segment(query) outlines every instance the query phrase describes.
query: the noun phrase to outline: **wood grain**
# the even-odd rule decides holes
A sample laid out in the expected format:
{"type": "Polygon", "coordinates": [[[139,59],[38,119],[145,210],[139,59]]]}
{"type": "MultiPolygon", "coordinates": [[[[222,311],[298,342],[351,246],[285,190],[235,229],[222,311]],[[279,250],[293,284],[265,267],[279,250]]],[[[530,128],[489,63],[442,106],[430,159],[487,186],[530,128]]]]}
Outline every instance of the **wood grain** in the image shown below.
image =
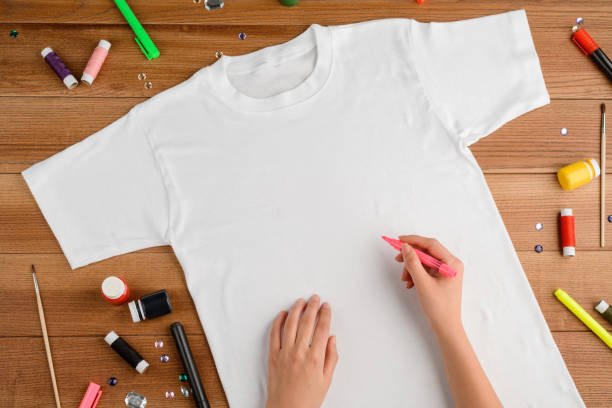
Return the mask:
{"type": "MultiPolygon", "coordinates": [[[[523,8],[529,13],[532,26],[547,28],[572,25],[578,16],[582,16],[591,27],[608,28],[612,23],[612,16],[604,11],[610,6],[606,0],[578,1],[536,0],[521,1],[505,0],[472,0],[468,2],[457,0],[432,0],[418,6],[414,1],[396,0],[361,0],[357,3],[352,0],[311,0],[301,1],[298,7],[281,7],[277,0],[236,0],[226,1],[224,9],[207,12],[203,7],[203,1],[198,5],[189,0],[168,0],[164,1],[135,1],[129,4],[143,24],[174,24],[244,26],[257,25],[286,25],[304,21],[318,22],[322,24],[343,24],[367,20],[395,17],[415,18],[425,21],[452,21],[492,14],[523,8]]],[[[114,24],[125,22],[112,3],[104,0],[55,0],[51,2],[0,2],[0,23],[39,23],[114,24]]]]}
{"type": "MultiPolygon", "coordinates": [[[[173,344],[169,336],[125,336],[126,340],[141,352],[152,364],[145,374],[138,374],[124,362],[106,345],[101,337],[54,337],[51,342],[58,371],[59,392],[64,407],[77,407],[90,380],[104,386],[99,408],[115,408],[122,405],[121,401],[129,390],[139,391],[147,396],[151,406],[193,407],[193,401],[178,395],[171,402],[164,399],[165,390],[172,390],[178,394],[180,385],[177,378],[181,370],[173,344]],[[168,364],[161,364],[158,359],[162,351],[155,349],[153,345],[156,339],[163,339],[165,343],[164,351],[172,358],[168,364]],[[119,381],[115,387],[106,386],[106,380],[114,375],[119,381]]],[[[41,338],[0,338],[0,353],[5,356],[13,354],[15,350],[19,350],[19,358],[7,358],[3,365],[4,381],[0,388],[0,406],[7,408],[35,407],[40,408],[54,408],[50,380],[47,376],[43,346],[41,338]]],[[[567,366],[588,408],[609,408],[609,368],[612,364],[612,354],[589,332],[558,332],[553,334],[560,351],[566,358],[567,366]]],[[[204,338],[200,335],[191,335],[190,341],[203,377],[205,389],[213,408],[228,407],[204,338]]]]}
{"type": "MultiPolygon", "coordinates": [[[[302,32],[309,25],[304,22],[300,24],[266,26],[258,25],[241,28],[226,26],[162,25],[148,28],[163,56],[148,62],[135,43],[130,29],[124,25],[83,25],[23,24],[1,25],[7,33],[12,27],[20,32],[18,39],[12,39],[7,35],[0,38],[0,96],[149,97],[183,81],[204,66],[215,62],[215,51],[220,50],[229,55],[239,55],[267,46],[283,42],[302,32]],[[112,44],[109,56],[99,76],[91,87],[83,85],[68,91],[40,57],[40,51],[47,46],[52,46],[78,77],[100,37],[109,40],[112,44]],[[148,91],[137,78],[139,72],[146,72],[154,86],[148,91]],[[241,42],[237,35],[243,29],[247,34],[247,39],[241,42]]],[[[562,98],[601,99],[610,97],[610,82],[577,48],[569,39],[568,25],[544,29],[533,28],[534,40],[548,89],[552,98],[562,98]]],[[[612,32],[602,29],[596,36],[603,48],[607,43],[612,49],[612,32]]]]}
{"type": "MultiPolygon", "coordinates": [[[[599,158],[599,124],[600,118],[599,107],[600,101],[584,100],[556,100],[551,104],[524,115],[510,122],[491,135],[474,144],[471,148],[485,173],[552,173],[562,166],[585,157],[599,158]],[[561,127],[569,128],[569,136],[560,136],[561,127]]],[[[64,97],[61,104],[49,103],[54,99],[34,97],[0,97],[0,111],[6,120],[2,128],[2,138],[0,142],[0,172],[20,172],[34,163],[42,160],[79,141],[121,117],[133,106],[145,100],[145,98],[86,98],[64,97]]],[[[612,150],[608,156],[612,161],[612,150]]],[[[607,101],[612,107],[612,100],[607,101]]]]}

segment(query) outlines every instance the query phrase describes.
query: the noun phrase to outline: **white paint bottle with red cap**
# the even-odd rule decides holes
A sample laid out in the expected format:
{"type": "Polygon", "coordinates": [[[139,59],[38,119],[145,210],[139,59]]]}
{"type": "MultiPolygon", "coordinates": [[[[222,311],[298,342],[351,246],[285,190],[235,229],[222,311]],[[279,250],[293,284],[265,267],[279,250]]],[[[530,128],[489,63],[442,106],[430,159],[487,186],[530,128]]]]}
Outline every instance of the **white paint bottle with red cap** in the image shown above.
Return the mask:
{"type": "Polygon", "coordinates": [[[103,298],[109,302],[116,305],[120,305],[124,303],[129,300],[129,287],[124,279],[116,276],[109,276],[102,281],[101,289],[101,293],[103,298]]]}

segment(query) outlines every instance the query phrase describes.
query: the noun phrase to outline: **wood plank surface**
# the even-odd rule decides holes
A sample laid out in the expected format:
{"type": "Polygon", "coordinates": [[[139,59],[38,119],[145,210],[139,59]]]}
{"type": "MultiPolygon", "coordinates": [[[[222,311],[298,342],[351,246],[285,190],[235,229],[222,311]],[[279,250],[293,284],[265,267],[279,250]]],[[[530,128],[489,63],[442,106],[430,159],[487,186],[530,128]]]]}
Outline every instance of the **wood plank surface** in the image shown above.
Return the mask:
{"type": "MultiPolygon", "coordinates": [[[[599,158],[600,101],[590,100],[559,100],[508,123],[493,134],[472,145],[472,149],[484,173],[554,173],[562,166],[582,158],[591,157],[599,158]],[[569,130],[568,136],[561,136],[559,130],[564,127],[569,130]]],[[[2,137],[0,141],[0,172],[20,172],[34,163],[42,160],[85,138],[123,115],[133,106],[145,100],[145,98],[86,98],[64,97],[61,104],[51,104],[49,98],[29,97],[0,97],[0,111],[6,121],[2,128],[2,137]]],[[[607,156],[612,163],[612,149],[607,156]]],[[[612,110],[612,100],[608,98],[607,102],[612,110]]]]}
{"type": "MultiPolygon", "coordinates": [[[[149,97],[183,81],[199,69],[216,61],[215,52],[219,50],[229,55],[237,55],[282,42],[294,37],[306,29],[308,24],[295,25],[251,26],[244,28],[225,26],[162,25],[149,28],[162,55],[159,59],[147,61],[134,41],[133,34],[126,25],[82,25],[24,24],[0,25],[0,31],[18,30],[20,34],[15,40],[6,35],[0,37],[0,96],[149,97]],[[109,56],[99,76],[91,87],[82,85],[73,90],[66,89],[40,56],[40,51],[47,46],[52,46],[79,78],[93,49],[102,37],[113,43],[109,56]],[[148,91],[137,78],[139,72],[146,72],[153,85],[148,91]],[[238,33],[243,30],[248,36],[243,42],[238,37],[238,33]]],[[[602,99],[610,97],[610,83],[588,58],[583,55],[569,39],[571,22],[567,25],[544,29],[534,28],[533,34],[548,90],[552,98],[602,99]]],[[[608,30],[591,31],[603,47],[612,48],[612,33],[608,30]]]]}
{"type": "MultiPolygon", "coordinates": [[[[152,364],[145,374],[139,375],[109,349],[101,337],[53,337],[51,341],[56,368],[60,397],[64,407],[77,407],[89,380],[104,386],[99,408],[116,408],[123,405],[122,400],[128,391],[139,391],[147,396],[151,406],[193,407],[193,399],[183,399],[179,392],[180,385],[176,377],[181,371],[173,344],[169,336],[125,336],[152,364]],[[156,359],[162,352],[166,352],[172,359],[165,366],[156,359]],[[156,339],[163,339],[165,343],[164,351],[156,350],[153,345],[156,339]],[[115,387],[106,386],[106,380],[113,375],[120,381],[115,387]],[[164,396],[165,390],[173,390],[177,396],[171,401],[166,401],[164,396]]],[[[0,392],[0,405],[4,408],[20,408],[25,407],[54,408],[53,395],[41,338],[0,337],[0,351],[5,357],[19,350],[19,358],[8,358],[3,366],[5,381],[0,387],[12,392],[0,392]]],[[[609,368],[612,364],[612,354],[607,350],[595,354],[591,350],[602,350],[601,342],[589,332],[554,332],[553,336],[561,352],[566,358],[567,365],[588,408],[609,408],[609,368]]],[[[213,408],[228,406],[206,347],[204,336],[193,335],[191,344],[203,377],[203,382],[213,408]]]]}
{"type": "MultiPolygon", "coordinates": [[[[215,62],[215,51],[238,55],[291,39],[313,23],[333,25],[390,17],[414,18],[420,21],[451,21],[525,8],[553,103],[519,118],[472,146],[544,315],[587,407],[612,407],[612,389],[608,384],[612,353],[551,295],[556,287],[564,288],[589,311],[599,298],[612,299],[612,244],[602,250],[598,244],[599,182],[593,183],[569,194],[560,190],[553,173],[562,165],[584,157],[599,157],[599,104],[605,101],[612,110],[612,88],[608,79],[569,41],[570,29],[578,16],[585,18],[587,28],[604,50],[612,50],[612,3],[608,0],[579,1],[539,0],[516,1],[508,0],[428,0],[421,6],[410,0],[302,0],[296,8],[281,7],[276,0],[228,0],[222,10],[209,12],[191,0],[130,0],[130,4],[162,52],[159,60],[147,61],[135,44],[132,33],[111,0],[0,1],[0,295],[0,351],[5,358],[0,365],[6,379],[0,384],[0,407],[54,407],[29,268],[29,264],[37,264],[63,406],[77,406],[90,379],[105,386],[100,408],[120,406],[127,390],[142,391],[153,405],[193,406],[193,401],[181,397],[177,377],[181,368],[166,326],[177,319],[185,323],[213,407],[228,406],[179,264],[169,247],[151,248],[71,271],[56,241],[19,174],[23,169],[81,140],[124,114],[134,105],[182,81],[202,67],[215,62]],[[171,315],[138,324],[132,323],[125,307],[113,307],[99,298],[99,282],[110,273],[125,276],[137,296],[164,287],[169,291],[175,310],[171,315]],[[113,43],[107,62],[92,88],[82,85],[73,91],[66,90],[40,57],[41,48],[52,45],[78,77],[100,37],[113,43]],[[105,345],[102,338],[108,330],[115,330],[134,344],[153,365],[145,375],[138,375],[105,345]],[[559,253],[558,212],[561,207],[572,207],[576,213],[578,254],[574,259],[563,258],[559,253]],[[136,76],[144,71],[154,87],[147,91],[136,76]],[[160,364],[159,355],[166,351],[172,357],[169,364],[160,364]],[[116,388],[105,385],[111,375],[120,379],[116,388]],[[173,390],[177,396],[171,402],[164,399],[165,390],[173,390]],[[155,339],[165,339],[163,352],[154,348],[155,339]],[[20,31],[17,39],[7,35],[12,28],[20,31]],[[532,250],[537,243],[545,248],[540,255],[532,250]],[[238,32],[246,32],[247,40],[238,40],[238,32]],[[565,126],[570,134],[564,137],[558,131],[565,126]],[[535,231],[537,221],[544,224],[543,231],[535,231]]],[[[612,243],[612,228],[607,227],[607,242],[612,243]]],[[[612,326],[591,312],[608,330],[612,326]]],[[[612,200],[607,199],[607,207],[612,215],[612,200]]],[[[607,191],[612,191],[609,176],[607,191]]]]}

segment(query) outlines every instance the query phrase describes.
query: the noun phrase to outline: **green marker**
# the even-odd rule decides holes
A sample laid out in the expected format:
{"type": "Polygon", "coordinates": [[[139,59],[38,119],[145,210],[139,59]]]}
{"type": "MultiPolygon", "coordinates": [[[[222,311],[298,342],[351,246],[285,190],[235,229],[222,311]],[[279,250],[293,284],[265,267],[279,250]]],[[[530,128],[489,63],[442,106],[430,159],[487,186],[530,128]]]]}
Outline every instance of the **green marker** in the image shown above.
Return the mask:
{"type": "Polygon", "coordinates": [[[135,40],[148,60],[151,60],[159,57],[160,53],[156,46],[151,39],[125,0],[114,0],[116,5],[136,35],[135,40]]]}

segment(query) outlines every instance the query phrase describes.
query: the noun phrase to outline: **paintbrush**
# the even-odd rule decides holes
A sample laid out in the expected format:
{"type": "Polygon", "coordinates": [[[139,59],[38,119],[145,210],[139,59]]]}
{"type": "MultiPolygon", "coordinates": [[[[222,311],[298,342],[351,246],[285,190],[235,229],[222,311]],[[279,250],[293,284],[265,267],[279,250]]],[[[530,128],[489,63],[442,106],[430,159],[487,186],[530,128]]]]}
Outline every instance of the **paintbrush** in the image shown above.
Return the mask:
{"type": "Polygon", "coordinates": [[[38,308],[39,317],[41,326],[46,353],[53,387],[56,404],[57,408],[61,408],[58,389],[56,379],[52,358],[46,324],[41,297],[37,280],[35,266],[31,264],[32,273],[34,284],[38,308]]]}
{"type": "Polygon", "coordinates": [[[605,116],[606,108],[604,103],[600,104],[601,116],[601,155],[600,162],[601,160],[600,199],[600,246],[603,247],[605,246],[605,194],[606,185],[605,181],[606,171],[606,121],[605,116]]]}

